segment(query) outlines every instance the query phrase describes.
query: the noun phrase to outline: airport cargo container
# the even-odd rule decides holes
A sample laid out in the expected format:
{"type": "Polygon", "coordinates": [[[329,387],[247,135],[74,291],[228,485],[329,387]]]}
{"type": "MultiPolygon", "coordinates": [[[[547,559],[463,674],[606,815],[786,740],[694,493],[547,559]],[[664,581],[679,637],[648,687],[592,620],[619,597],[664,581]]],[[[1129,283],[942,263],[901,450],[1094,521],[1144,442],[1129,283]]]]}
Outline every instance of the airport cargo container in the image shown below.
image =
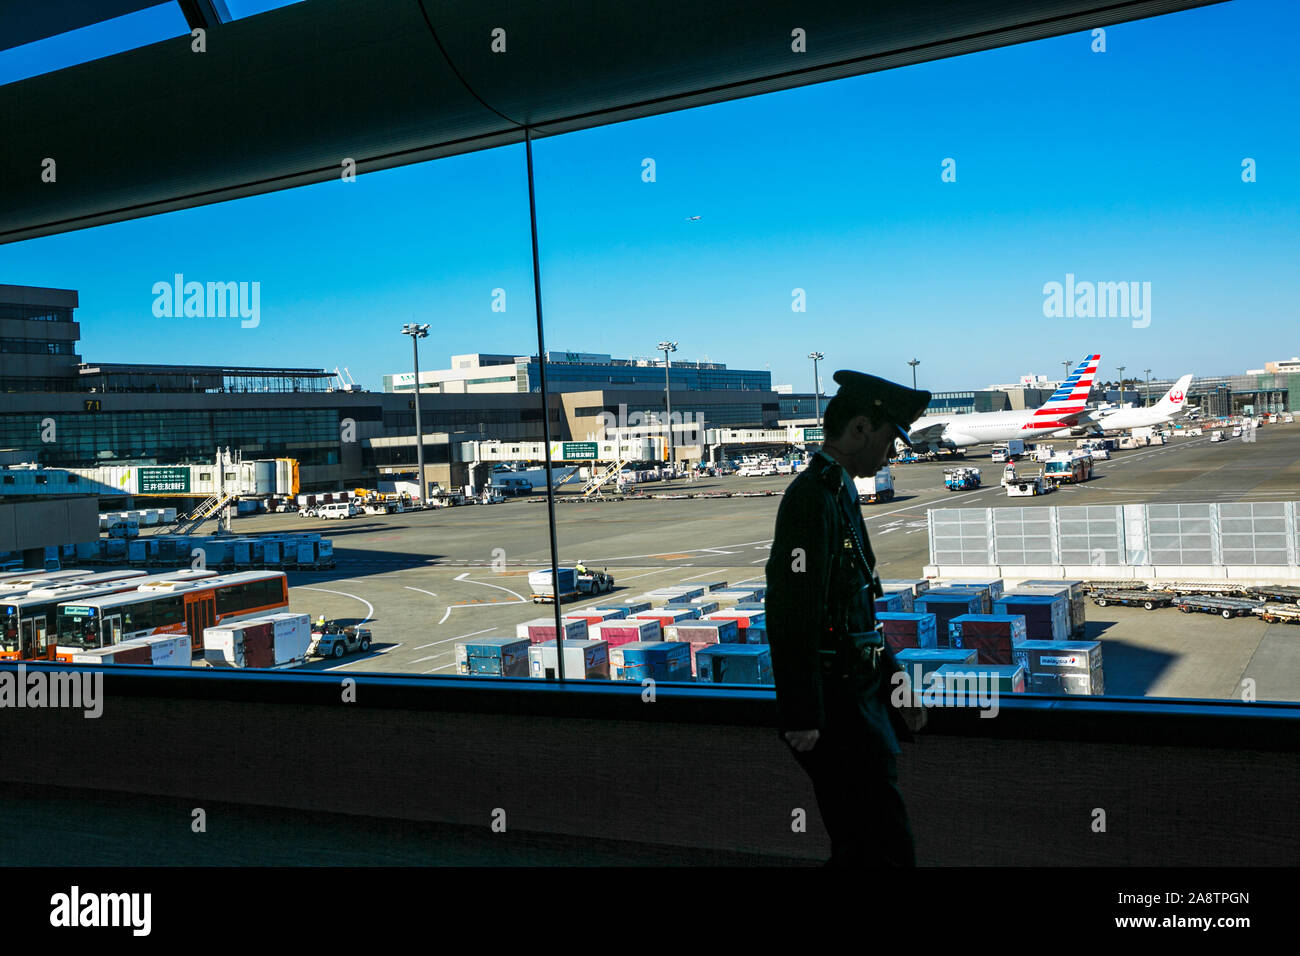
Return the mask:
{"type": "Polygon", "coordinates": [[[759,601],[757,602],[743,602],[732,605],[731,610],[739,611],[760,610],[758,611],[766,610],[766,606],[764,602],[759,601]]]}
{"type": "Polygon", "coordinates": [[[978,653],[978,663],[1003,665],[1014,663],[1014,648],[1027,640],[1026,620],[1022,615],[998,614],[970,614],[950,619],[948,646],[957,649],[975,649],[978,653]]]}
{"type": "Polygon", "coordinates": [[[528,650],[531,644],[527,638],[492,637],[478,639],[456,644],[456,656],[457,672],[462,675],[517,677],[527,677],[529,673],[529,663],[528,650]]]}
{"type": "Polygon", "coordinates": [[[97,665],[118,664],[131,664],[136,665],[153,664],[153,652],[148,646],[131,642],[121,644],[86,650],[81,650],[71,653],[68,659],[70,663],[97,665]]]}
{"type": "Polygon", "coordinates": [[[693,675],[697,673],[696,668],[697,655],[700,650],[713,644],[722,643],[739,643],[739,632],[735,620],[697,621],[679,623],[671,639],[691,645],[691,670],[693,675]]]}
{"type": "Polygon", "coordinates": [[[591,638],[606,641],[611,648],[633,642],[649,642],[662,640],[662,630],[658,621],[643,619],[623,619],[623,620],[603,622],[593,626],[590,631],[591,638]]]}
{"type": "Polygon", "coordinates": [[[942,586],[948,588],[986,590],[989,595],[990,604],[1002,596],[1006,590],[1003,578],[983,578],[981,579],[951,579],[944,582],[942,586]]]}
{"type": "Polygon", "coordinates": [[[204,660],[214,667],[246,667],[280,669],[295,666],[304,662],[312,641],[309,615],[281,612],[221,626],[208,627],[203,634],[204,660]]]}
{"type": "Polygon", "coordinates": [[[1014,590],[1030,593],[1056,593],[1061,589],[1065,589],[1069,600],[1071,636],[1075,639],[1083,639],[1086,633],[1086,604],[1088,593],[1087,583],[1078,579],[1030,579],[1019,583],[1014,590]]]}
{"type": "Polygon", "coordinates": [[[634,619],[657,621],[660,625],[664,640],[676,640],[676,628],[679,623],[699,619],[698,610],[692,607],[680,606],[653,608],[630,617],[634,619]]]}
{"type": "Polygon", "coordinates": [[[765,599],[766,587],[762,586],[746,584],[746,585],[718,589],[710,592],[710,596],[722,603],[728,601],[733,604],[745,601],[760,601],[765,599]]]}
{"type": "Polygon", "coordinates": [[[739,611],[733,608],[713,612],[705,616],[703,620],[736,620],[740,643],[757,643],[749,640],[748,632],[751,628],[757,630],[766,630],[766,610],[754,611],[739,611]]]}
{"type": "Polygon", "coordinates": [[[704,587],[686,587],[668,587],[657,589],[649,593],[663,599],[668,603],[685,603],[697,598],[703,598],[706,593],[704,587]]]}
{"type": "MultiPolygon", "coordinates": [[[[602,640],[583,640],[571,642],[566,640],[564,646],[565,679],[606,679],[610,677],[608,644],[602,640]]],[[[558,678],[558,658],[556,641],[551,640],[529,646],[529,675],[536,678],[558,678]]]]}
{"type": "Polygon", "coordinates": [[[773,682],[769,647],[762,645],[737,644],[719,644],[701,648],[696,655],[697,678],[700,682],[735,684],[771,685],[773,682]]]}
{"type": "Polygon", "coordinates": [[[563,621],[574,621],[581,620],[586,622],[589,626],[605,621],[624,618],[628,615],[620,609],[602,611],[594,608],[577,610],[562,616],[563,621]]]}
{"type": "Polygon", "coordinates": [[[974,650],[927,647],[923,648],[905,648],[895,652],[895,659],[905,671],[914,690],[919,691],[924,689],[934,671],[947,664],[973,665],[978,663],[978,652],[974,650]]]}
{"type": "MultiPolygon", "coordinates": [[[[718,611],[721,606],[718,601],[701,598],[696,598],[687,603],[696,609],[698,614],[702,616],[718,611]]],[[[668,606],[677,606],[677,602],[668,602],[668,606]]]]}
{"type": "Polygon", "coordinates": [[[724,589],[728,587],[728,582],[724,580],[714,580],[716,581],[692,582],[705,588],[707,592],[724,589]]]}
{"type": "Polygon", "coordinates": [[[595,610],[622,610],[623,616],[628,617],[650,609],[654,605],[649,601],[629,600],[628,602],[620,604],[601,604],[595,606],[595,610]]]}
{"type": "Polygon", "coordinates": [[[939,647],[948,647],[948,623],[952,618],[965,614],[980,613],[981,603],[980,595],[969,591],[938,589],[932,589],[927,591],[914,602],[914,613],[933,613],[936,617],[936,636],[939,647]]]}
{"type": "Polygon", "coordinates": [[[765,622],[762,626],[752,625],[745,629],[744,639],[744,643],[751,644],[760,644],[765,645],[769,644],[768,635],[765,622]]]}
{"type": "Polygon", "coordinates": [[[142,564],[146,561],[146,541],[139,539],[128,541],[128,562],[132,564],[142,564]]]}
{"type": "Polygon", "coordinates": [[[874,607],[877,614],[888,612],[896,613],[905,611],[904,602],[904,592],[892,591],[875,600],[874,607]]]}
{"type": "Polygon", "coordinates": [[[1015,662],[1026,669],[1029,692],[1076,695],[1101,695],[1105,692],[1102,648],[1100,641],[1026,641],[1016,647],[1015,662]]]}
{"type": "Polygon", "coordinates": [[[911,612],[915,611],[915,605],[916,595],[909,589],[891,589],[885,588],[883,598],[888,599],[892,596],[898,596],[900,603],[896,611],[907,612],[911,612]]]}
{"type": "Polygon", "coordinates": [[[266,568],[271,569],[277,569],[283,566],[283,542],[279,540],[273,539],[265,541],[263,552],[263,563],[266,568]]]}
{"type": "Polygon", "coordinates": [[[148,647],[151,657],[148,663],[165,666],[192,666],[192,640],[189,634],[161,634],[138,638],[126,643],[148,647]]]}
{"type": "MultiPolygon", "coordinates": [[[[556,630],[554,620],[550,618],[537,618],[516,626],[516,637],[526,637],[534,644],[556,640],[556,630]]],[[[562,621],[565,642],[587,640],[589,635],[589,625],[584,621],[562,621]]]]}
{"type": "Polygon", "coordinates": [[[881,580],[883,590],[906,590],[911,591],[913,597],[918,597],[930,587],[930,579],[893,579],[881,580]]]}
{"type": "Polygon", "coordinates": [[[894,499],[895,491],[892,472],[888,465],[872,476],[864,477],[857,477],[853,479],[857,499],[860,504],[871,504],[894,499]]]}
{"type": "Polygon", "coordinates": [[[1070,621],[1069,597],[1065,594],[1047,594],[1010,591],[995,603],[994,612],[998,614],[1016,614],[1025,616],[1027,629],[1027,640],[1068,640],[1071,632],[1070,621]]]}
{"type": "Polygon", "coordinates": [[[934,691],[955,691],[959,697],[966,692],[990,692],[995,689],[998,694],[1023,693],[1027,690],[1025,671],[1021,665],[986,665],[978,664],[943,664],[931,674],[934,691]]]}
{"type": "Polygon", "coordinates": [[[936,614],[928,612],[883,612],[877,614],[877,619],[882,625],[882,634],[888,647],[895,652],[907,649],[924,648],[934,649],[938,647],[936,614]]]}
{"type": "Polygon", "coordinates": [[[75,550],[76,560],[84,562],[93,561],[99,557],[99,541],[90,541],[88,542],[80,542],[75,545],[75,550]]]}
{"type": "MultiPolygon", "coordinates": [[[[551,578],[551,569],[529,571],[528,580],[534,601],[556,599],[555,588],[551,578]]],[[[559,600],[563,600],[567,597],[578,594],[577,573],[575,568],[558,568],[559,600]]]]}
{"type": "Polygon", "coordinates": [[[689,682],[692,678],[690,645],[675,641],[651,641],[647,642],[632,642],[609,648],[611,679],[634,681],[644,680],[689,682]]]}

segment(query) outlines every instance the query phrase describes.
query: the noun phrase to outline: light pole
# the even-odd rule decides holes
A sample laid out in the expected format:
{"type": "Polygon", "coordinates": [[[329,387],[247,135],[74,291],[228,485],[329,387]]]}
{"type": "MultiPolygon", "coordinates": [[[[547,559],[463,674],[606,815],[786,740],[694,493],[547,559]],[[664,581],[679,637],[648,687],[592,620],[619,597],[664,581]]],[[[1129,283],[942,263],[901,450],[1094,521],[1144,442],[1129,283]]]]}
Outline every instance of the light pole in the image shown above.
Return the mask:
{"type": "Polygon", "coordinates": [[[418,483],[420,507],[426,504],[426,496],[423,441],[420,407],[420,389],[418,359],[418,340],[428,336],[429,324],[406,323],[402,329],[402,333],[411,336],[413,348],[413,358],[415,382],[415,396],[414,400],[418,483]]]}
{"type": "Polygon", "coordinates": [[[669,373],[670,363],[670,353],[677,350],[677,341],[661,341],[658,346],[658,350],[663,351],[665,355],[665,390],[668,421],[667,425],[668,435],[668,445],[670,453],[670,468],[675,474],[675,450],[673,442],[671,416],[671,399],[669,373]]]}
{"type": "Polygon", "coordinates": [[[815,401],[817,424],[819,428],[822,426],[822,415],[820,403],[820,387],[818,366],[818,362],[824,359],[824,354],[817,351],[809,352],[808,358],[812,359],[814,367],[815,393],[815,401]]]}
{"type": "Polygon", "coordinates": [[[1123,374],[1125,370],[1126,366],[1116,366],[1120,376],[1119,385],[1119,404],[1121,407],[1124,403],[1124,379],[1123,374]]]}
{"type": "Polygon", "coordinates": [[[1063,379],[1063,382],[1069,378],[1070,369],[1072,364],[1070,361],[1064,361],[1063,364],[1065,375],[1063,379]]]}
{"type": "Polygon", "coordinates": [[[1147,383],[1146,386],[1145,406],[1150,406],[1150,377],[1151,369],[1144,369],[1146,376],[1147,383]]]}
{"type": "Polygon", "coordinates": [[[917,382],[916,379],[916,368],[920,363],[919,359],[914,358],[906,363],[912,368],[913,388],[915,391],[917,382]]]}

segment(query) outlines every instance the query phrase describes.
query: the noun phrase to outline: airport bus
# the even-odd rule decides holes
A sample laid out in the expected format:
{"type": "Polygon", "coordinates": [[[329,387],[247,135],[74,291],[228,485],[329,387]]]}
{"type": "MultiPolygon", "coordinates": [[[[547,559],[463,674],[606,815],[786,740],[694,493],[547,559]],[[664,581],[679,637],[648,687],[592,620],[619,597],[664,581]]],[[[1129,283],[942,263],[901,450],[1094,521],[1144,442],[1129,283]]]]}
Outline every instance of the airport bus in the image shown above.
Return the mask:
{"type": "Polygon", "coordinates": [[[0,579],[0,599],[17,597],[38,588],[46,588],[70,585],[83,586],[145,577],[146,572],[138,569],[121,569],[112,571],[96,572],[72,572],[73,577],[54,577],[50,574],[33,574],[16,576],[10,579],[0,579]]]}
{"type": "Polygon", "coordinates": [[[216,624],[288,608],[287,578],[283,572],[249,571],[213,577],[202,581],[164,582],[144,585],[135,591],[85,600],[69,600],[59,604],[56,625],[57,642],[52,653],[53,659],[66,660],[75,652],[114,645],[153,634],[184,633],[190,636],[192,651],[202,652],[204,630],[216,624]]]}
{"type": "Polygon", "coordinates": [[[87,579],[78,579],[55,586],[37,588],[15,595],[0,598],[0,659],[48,659],[51,649],[49,638],[54,629],[59,605],[74,600],[86,600],[134,591],[140,586],[169,581],[196,581],[206,577],[216,577],[215,571],[183,569],[165,574],[146,575],[142,572],[119,580],[85,583],[87,579]]]}

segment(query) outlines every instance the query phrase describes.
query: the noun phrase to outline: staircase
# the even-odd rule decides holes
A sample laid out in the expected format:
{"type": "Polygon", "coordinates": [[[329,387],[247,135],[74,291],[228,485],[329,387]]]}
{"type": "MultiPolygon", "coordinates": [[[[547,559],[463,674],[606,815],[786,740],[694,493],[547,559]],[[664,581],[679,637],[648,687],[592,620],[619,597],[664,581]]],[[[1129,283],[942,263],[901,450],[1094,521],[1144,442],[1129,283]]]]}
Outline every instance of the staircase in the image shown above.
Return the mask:
{"type": "Polygon", "coordinates": [[[617,476],[620,471],[630,462],[626,459],[620,458],[603,471],[593,476],[582,489],[581,496],[585,499],[590,497],[594,494],[601,495],[601,487],[617,476]]]}
{"type": "Polygon", "coordinates": [[[191,534],[228,504],[232,502],[238,497],[238,493],[228,492],[223,494],[213,494],[189,514],[178,518],[176,532],[183,535],[191,534]]]}

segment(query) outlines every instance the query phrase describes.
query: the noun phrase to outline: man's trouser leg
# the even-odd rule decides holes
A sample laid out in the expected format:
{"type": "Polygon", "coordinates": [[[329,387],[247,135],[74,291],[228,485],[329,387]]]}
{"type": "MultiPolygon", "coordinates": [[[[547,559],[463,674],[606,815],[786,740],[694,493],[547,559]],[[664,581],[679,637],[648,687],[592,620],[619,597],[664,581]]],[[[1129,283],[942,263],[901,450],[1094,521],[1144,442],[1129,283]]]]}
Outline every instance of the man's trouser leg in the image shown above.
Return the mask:
{"type": "Polygon", "coordinates": [[[795,752],[795,757],[811,778],[822,817],[832,844],[831,865],[915,866],[913,837],[902,796],[897,787],[896,759],[892,755],[872,748],[865,740],[833,731],[824,731],[813,750],[803,753],[795,752]]]}

